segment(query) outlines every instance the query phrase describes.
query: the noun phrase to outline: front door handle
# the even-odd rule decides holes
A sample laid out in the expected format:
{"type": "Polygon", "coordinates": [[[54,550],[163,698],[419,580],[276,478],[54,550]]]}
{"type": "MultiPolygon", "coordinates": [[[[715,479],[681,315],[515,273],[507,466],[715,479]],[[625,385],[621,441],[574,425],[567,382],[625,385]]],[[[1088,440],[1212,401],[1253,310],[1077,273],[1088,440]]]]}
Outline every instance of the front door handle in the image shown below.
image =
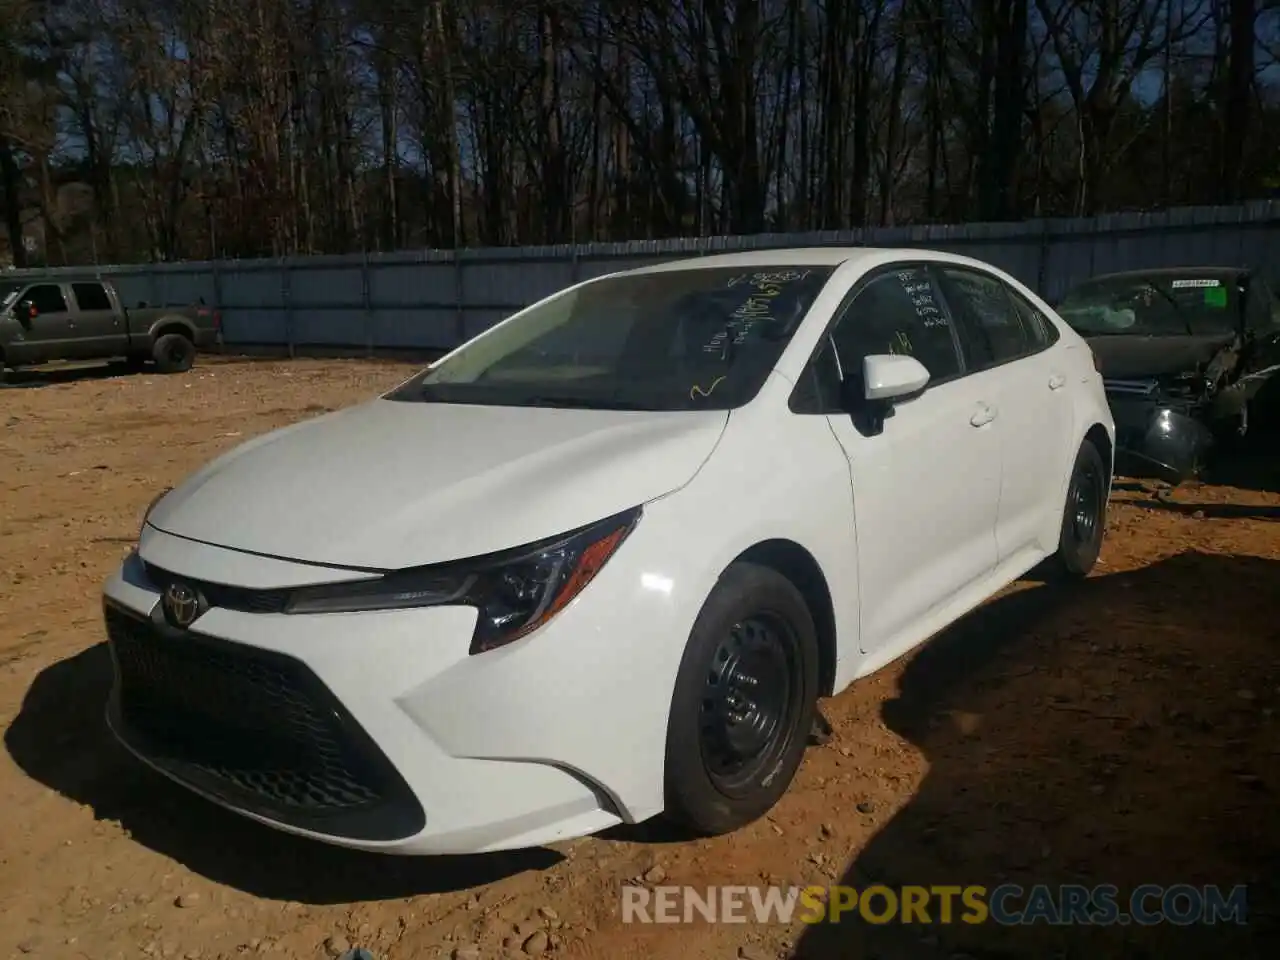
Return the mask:
{"type": "Polygon", "coordinates": [[[1063,387],[1066,382],[1066,376],[1056,373],[1049,378],[1048,385],[1050,390],[1057,390],[1063,387]]]}
{"type": "Polygon", "coordinates": [[[982,427],[992,422],[997,417],[997,410],[993,407],[985,403],[981,403],[971,417],[970,422],[973,427],[982,427]]]}

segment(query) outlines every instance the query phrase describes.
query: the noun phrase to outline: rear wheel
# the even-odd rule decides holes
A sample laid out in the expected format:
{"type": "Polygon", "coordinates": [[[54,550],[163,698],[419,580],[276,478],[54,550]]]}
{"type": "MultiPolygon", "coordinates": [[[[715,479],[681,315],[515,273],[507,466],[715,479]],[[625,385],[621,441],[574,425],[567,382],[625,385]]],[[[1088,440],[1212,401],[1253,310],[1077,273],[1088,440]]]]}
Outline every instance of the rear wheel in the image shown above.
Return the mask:
{"type": "Polygon", "coordinates": [[[1051,560],[1052,572],[1065,579],[1076,579],[1086,577],[1097,562],[1104,534],[1109,486],[1106,469],[1102,456],[1091,441],[1085,440],[1082,444],[1072,469],[1062,521],[1058,551],[1051,560]]]}
{"type": "Polygon", "coordinates": [[[163,373],[178,373],[185,372],[191,368],[194,362],[196,352],[194,343],[183,334],[173,333],[164,335],[157,339],[153,347],[152,356],[159,371],[163,373]]]}
{"type": "Polygon", "coordinates": [[[801,594],[789,580],[770,568],[738,562],[728,568],[702,608],[689,639],[678,674],[668,724],[665,779],[666,815],[699,834],[714,835],[733,831],[765,814],[787,790],[802,760],[816,708],[818,681],[816,632],[812,616],[801,594]]]}

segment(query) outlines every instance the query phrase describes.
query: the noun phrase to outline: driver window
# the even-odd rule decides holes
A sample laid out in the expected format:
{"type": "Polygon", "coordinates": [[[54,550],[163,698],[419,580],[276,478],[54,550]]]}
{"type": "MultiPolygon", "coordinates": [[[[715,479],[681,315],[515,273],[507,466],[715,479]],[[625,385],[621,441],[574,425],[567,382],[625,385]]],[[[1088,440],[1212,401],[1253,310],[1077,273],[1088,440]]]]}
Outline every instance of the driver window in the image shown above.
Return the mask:
{"type": "Polygon", "coordinates": [[[920,361],[929,372],[931,386],[958,376],[962,369],[950,318],[946,312],[929,271],[923,267],[904,267],[876,276],[849,303],[832,332],[832,339],[844,376],[861,376],[863,358],[870,355],[885,354],[909,355],[920,361]]]}

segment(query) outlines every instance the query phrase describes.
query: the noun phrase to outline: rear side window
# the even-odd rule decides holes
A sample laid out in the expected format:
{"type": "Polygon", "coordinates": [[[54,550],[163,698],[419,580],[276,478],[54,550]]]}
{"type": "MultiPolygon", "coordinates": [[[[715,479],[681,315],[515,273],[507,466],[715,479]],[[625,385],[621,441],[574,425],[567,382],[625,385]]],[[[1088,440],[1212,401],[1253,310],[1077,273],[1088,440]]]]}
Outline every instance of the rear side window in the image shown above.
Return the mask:
{"type": "Polygon", "coordinates": [[[30,300],[39,313],[55,313],[64,312],[68,309],[61,287],[54,284],[39,284],[28,289],[23,299],[30,300]]]}
{"type": "Polygon", "coordinates": [[[963,329],[962,339],[968,366],[975,372],[1031,353],[1032,342],[1004,284],[996,278],[965,268],[943,265],[938,268],[946,285],[945,290],[948,302],[952,306],[963,329]]]}
{"type": "Polygon", "coordinates": [[[1037,308],[1028,300],[1016,291],[1006,285],[1006,291],[1013,303],[1031,342],[1032,349],[1046,349],[1056,343],[1060,338],[1060,334],[1056,326],[1037,308]]]}
{"type": "Polygon", "coordinates": [[[99,283],[73,283],[72,288],[73,296],[80,311],[108,311],[112,309],[112,305],[103,285],[99,283]]]}

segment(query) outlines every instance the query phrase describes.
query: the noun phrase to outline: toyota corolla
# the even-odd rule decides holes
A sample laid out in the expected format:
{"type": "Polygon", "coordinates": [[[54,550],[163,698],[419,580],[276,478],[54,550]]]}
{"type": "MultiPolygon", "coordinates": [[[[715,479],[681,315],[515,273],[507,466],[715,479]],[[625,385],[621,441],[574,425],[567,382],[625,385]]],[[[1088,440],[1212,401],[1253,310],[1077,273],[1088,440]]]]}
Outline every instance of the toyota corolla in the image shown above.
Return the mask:
{"type": "Polygon", "coordinates": [[[399,854],[476,852],[538,845],[664,814],[700,834],[726,833],[762,815],[783,796],[801,761],[820,701],[908,651],[1034,567],[1082,578],[1098,559],[1113,464],[1114,426],[1090,348],[1048,305],[1012,276],[976,260],[930,251],[822,248],[713,256],[604,276],[570,287],[511,316],[381,397],[247,441],[151,503],[136,548],[105,586],[105,617],[116,674],[107,719],[116,736],[145,763],[208,799],[272,826],[338,845],[399,854]]]}

